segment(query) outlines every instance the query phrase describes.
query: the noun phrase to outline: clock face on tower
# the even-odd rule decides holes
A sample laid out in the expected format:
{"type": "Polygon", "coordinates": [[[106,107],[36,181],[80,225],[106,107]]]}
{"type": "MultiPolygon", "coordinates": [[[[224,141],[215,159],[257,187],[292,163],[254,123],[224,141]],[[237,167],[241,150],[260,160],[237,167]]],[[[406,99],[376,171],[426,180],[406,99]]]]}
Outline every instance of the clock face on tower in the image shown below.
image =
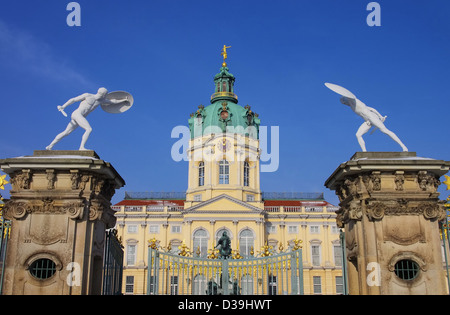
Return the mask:
{"type": "Polygon", "coordinates": [[[231,146],[231,142],[225,138],[220,141],[219,141],[217,145],[218,145],[218,147],[219,151],[224,152],[226,152],[231,146]]]}

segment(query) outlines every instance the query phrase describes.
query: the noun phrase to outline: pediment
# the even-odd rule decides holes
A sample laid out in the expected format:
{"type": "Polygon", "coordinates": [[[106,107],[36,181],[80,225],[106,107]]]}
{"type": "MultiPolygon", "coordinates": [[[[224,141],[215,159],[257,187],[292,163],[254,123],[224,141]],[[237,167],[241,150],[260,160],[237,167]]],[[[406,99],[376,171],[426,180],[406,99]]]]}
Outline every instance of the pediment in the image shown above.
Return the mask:
{"type": "Polygon", "coordinates": [[[260,213],[264,210],[250,204],[232,197],[225,194],[221,195],[200,203],[194,206],[185,209],[184,213],[198,212],[196,213],[205,212],[224,212],[231,213],[235,212],[237,213],[241,213],[245,212],[254,214],[256,213],[260,213]]]}

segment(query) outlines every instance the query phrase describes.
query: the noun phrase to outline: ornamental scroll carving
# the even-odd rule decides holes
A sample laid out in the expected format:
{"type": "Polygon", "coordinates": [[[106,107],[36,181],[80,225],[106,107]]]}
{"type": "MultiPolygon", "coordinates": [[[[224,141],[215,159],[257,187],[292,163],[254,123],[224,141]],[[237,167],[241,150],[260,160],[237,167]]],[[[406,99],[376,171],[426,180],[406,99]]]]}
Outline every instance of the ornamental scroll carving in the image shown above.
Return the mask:
{"type": "Polygon", "coordinates": [[[377,220],[381,220],[385,215],[397,216],[402,215],[423,215],[425,219],[432,220],[436,219],[440,220],[445,217],[445,210],[443,206],[442,202],[427,201],[419,202],[420,203],[408,201],[404,199],[400,199],[398,200],[393,200],[382,202],[369,202],[366,208],[366,212],[368,217],[371,221],[377,220]]]}
{"type": "Polygon", "coordinates": [[[367,215],[370,220],[380,220],[384,217],[387,207],[384,203],[380,202],[376,202],[372,204],[368,206],[367,205],[366,211],[367,209],[367,215]]]}
{"type": "Polygon", "coordinates": [[[4,214],[5,218],[10,219],[23,219],[26,215],[31,213],[42,214],[66,214],[72,219],[82,219],[84,212],[85,207],[83,201],[75,201],[67,203],[61,203],[50,198],[44,198],[40,200],[26,201],[8,201],[5,206],[4,210],[4,214]]]}
{"type": "Polygon", "coordinates": [[[115,226],[116,221],[116,217],[114,215],[114,211],[110,208],[109,204],[108,206],[101,202],[101,201],[97,199],[93,199],[90,201],[89,212],[89,220],[91,221],[98,220],[102,221],[106,224],[107,228],[111,228],[115,226]]]}
{"type": "Polygon", "coordinates": [[[410,215],[423,215],[426,220],[442,220],[446,214],[443,202],[426,201],[420,202],[412,202],[405,199],[400,199],[398,200],[372,201],[367,201],[365,207],[361,207],[361,201],[354,200],[342,206],[336,213],[337,215],[336,220],[338,227],[343,228],[345,224],[352,220],[360,221],[365,213],[370,221],[378,221],[383,219],[387,215],[391,216],[410,215]]]}

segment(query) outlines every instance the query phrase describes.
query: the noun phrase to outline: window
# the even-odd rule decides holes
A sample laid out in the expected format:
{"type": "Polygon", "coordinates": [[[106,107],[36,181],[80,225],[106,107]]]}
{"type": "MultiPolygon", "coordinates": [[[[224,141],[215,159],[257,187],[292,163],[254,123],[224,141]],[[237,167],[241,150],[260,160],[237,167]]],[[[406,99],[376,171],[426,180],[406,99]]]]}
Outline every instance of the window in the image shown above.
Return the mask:
{"type": "Polygon", "coordinates": [[[311,245],[311,251],[312,265],[315,266],[320,266],[320,245],[311,245]]]}
{"type": "Polygon", "coordinates": [[[135,265],[136,261],[136,245],[127,245],[127,265],[135,265]]]}
{"type": "Polygon", "coordinates": [[[134,293],[134,276],[126,276],[125,293],[134,293]]]}
{"type": "Polygon", "coordinates": [[[29,272],[30,272],[32,276],[40,280],[44,280],[49,278],[53,276],[55,274],[56,270],[56,265],[52,260],[44,258],[40,258],[42,259],[38,259],[31,264],[29,268],[29,272]]]}
{"type": "Polygon", "coordinates": [[[149,228],[149,233],[159,233],[159,225],[150,225],[149,228]]]}
{"type": "Polygon", "coordinates": [[[277,276],[270,274],[268,278],[268,295],[277,295],[277,276]]]}
{"type": "Polygon", "coordinates": [[[152,296],[153,295],[157,292],[155,292],[156,282],[156,277],[152,275],[150,275],[149,282],[149,292],[152,296]]]}
{"type": "Polygon", "coordinates": [[[319,226],[317,225],[311,225],[310,228],[310,233],[313,234],[319,234],[320,232],[319,226]]]}
{"type": "Polygon", "coordinates": [[[342,266],[342,247],[339,245],[335,245],[333,246],[334,252],[334,257],[335,265],[338,266],[342,266]]]}
{"type": "Polygon", "coordinates": [[[226,160],[222,160],[219,164],[219,184],[229,184],[229,164],[226,160]]]}
{"type": "Polygon", "coordinates": [[[332,224],[331,227],[331,233],[335,234],[339,234],[340,232],[338,227],[336,226],[338,225],[332,224]]]}
{"type": "Polygon", "coordinates": [[[313,276],[313,290],[314,294],[320,294],[322,293],[321,282],[321,277],[319,276],[313,276]]]}
{"type": "Polygon", "coordinates": [[[178,276],[171,276],[170,291],[172,296],[173,295],[178,295],[178,276]]]}
{"type": "Polygon", "coordinates": [[[244,295],[253,295],[253,277],[250,275],[246,275],[241,278],[241,294],[244,295]]]}
{"type": "Polygon", "coordinates": [[[249,202],[253,202],[254,200],[254,195],[248,194],[246,196],[246,201],[249,202]]]}
{"type": "Polygon", "coordinates": [[[254,245],[254,237],[253,232],[249,229],[245,229],[240,233],[239,240],[239,252],[242,256],[246,257],[250,256],[251,249],[254,245]]]}
{"type": "Polygon", "coordinates": [[[201,274],[194,276],[193,287],[193,295],[205,295],[206,293],[206,289],[207,281],[205,275],[199,275],[201,274]]]}
{"type": "Polygon", "coordinates": [[[198,172],[199,180],[198,185],[200,186],[204,186],[204,182],[205,168],[204,162],[203,161],[199,163],[199,168],[198,170],[199,174],[198,172]]]}
{"type": "Polygon", "coordinates": [[[250,173],[250,169],[249,164],[246,160],[244,163],[244,177],[243,175],[244,181],[244,186],[249,186],[250,179],[249,175],[250,173]]]}
{"type": "Polygon", "coordinates": [[[299,233],[298,232],[298,226],[296,226],[290,225],[292,226],[288,226],[288,233],[293,234],[299,233]]]}
{"type": "Polygon", "coordinates": [[[201,201],[202,199],[202,195],[201,194],[197,194],[195,195],[194,196],[194,201],[201,201]]]}
{"type": "Polygon", "coordinates": [[[398,277],[403,280],[412,280],[416,278],[419,272],[419,266],[415,261],[408,259],[404,259],[397,262],[394,267],[394,271],[397,277],[398,277]]]}
{"type": "Polygon", "coordinates": [[[207,250],[208,236],[206,230],[202,229],[199,229],[194,233],[193,238],[193,252],[196,254],[199,249],[200,251],[200,255],[199,257],[205,258],[207,255],[207,250]]]}
{"type": "Polygon", "coordinates": [[[267,228],[267,232],[270,233],[276,233],[276,225],[268,225],[267,228]]]}
{"type": "Polygon", "coordinates": [[[127,228],[127,232],[131,234],[134,234],[138,232],[138,226],[136,225],[128,225],[127,228]]]}
{"type": "Polygon", "coordinates": [[[344,290],[343,277],[341,276],[337,276],[335,277],[336,289],[336,293],[339,294],[344,294],[344,290]]]}
{"type": "Polygon", "coordinates": [[[172,226],[171,228],[171,232],[174,233],[181,233],[181,226],[172,226]]]}

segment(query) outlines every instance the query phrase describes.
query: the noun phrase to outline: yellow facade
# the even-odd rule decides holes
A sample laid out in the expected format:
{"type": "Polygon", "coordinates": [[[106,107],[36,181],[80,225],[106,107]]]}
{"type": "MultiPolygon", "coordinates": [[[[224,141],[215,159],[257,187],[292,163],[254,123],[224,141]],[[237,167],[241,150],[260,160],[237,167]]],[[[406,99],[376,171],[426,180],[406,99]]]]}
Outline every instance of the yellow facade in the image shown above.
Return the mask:
{"type": "MultiPolygon", "coordinates": [[[[284,252],[292,248],[295,241],[301,240],[303,249],[303,281],[305,294],[342,294],[342,263],[339,234],[335,221],[337,208],[323,200],[323,195],[309,197],[300,195],[288,198],[276,193],[266,197],[261,193],[260,180],[260,146],[258,136],[259,118],[247,105],[244,109],[237,104],[237,97],[233,92],[234,77],[224,65],[215,79],[216,88],[209,107],[200,106],[197,112],[190,118],[191,137],[188,150],[189,164],[188,186],[186,193],[177,196],[161,195],[142,195],[130,193],[124,200],[113,207],[116,211],[118,234],[122,241],[125,249],[123,290],[124,294],[147,294],[148,245],[150,240],[156,240],[161,250],[176,253],[183,242],[189,248],[191,256],[204,258],[216,245],[224,230],[231,239],[231,249],[245,257],[260,256],[264,246],[268,246],[271,252],[284,252]],[[235,128],[227,129],[230,125],[235,128]]],[[[192,290],[187,293],[196,293],[192,290]]]]}
{"type": "Polygon", "coordinates": [[[146,294],[147,286],[148,247],[149,240],[156,239],[165,250],[170,246],[174,252],[184,241],[194,257],[198,255],[198,247],[194,248],[194,235],[198,230],[206,231],[207,249],[211,250],[216,244],[219,232],[226,229],[231,239],[231,247],[235,250],[240,249],[239,238],[243,231],[250,231],[255,235],[253,250],[255,256],[259,255],[265,242],[276,252],[287,249],[296,239],[302,241],[304,294],[342,294],[342,276],[339,233],[335,223],[335,207],[330,205],[319,207],[297,207],[270,206],[263,210],[258,210],[231,197],[224,195],[209,200],[204,207],[199,206],[188,211],[176,206],[131,206],[137,200],[127,200],[126,205],[116,205],[119,235],[122,240],[125,249],[123,292],[127,294],[146,294]]]}

